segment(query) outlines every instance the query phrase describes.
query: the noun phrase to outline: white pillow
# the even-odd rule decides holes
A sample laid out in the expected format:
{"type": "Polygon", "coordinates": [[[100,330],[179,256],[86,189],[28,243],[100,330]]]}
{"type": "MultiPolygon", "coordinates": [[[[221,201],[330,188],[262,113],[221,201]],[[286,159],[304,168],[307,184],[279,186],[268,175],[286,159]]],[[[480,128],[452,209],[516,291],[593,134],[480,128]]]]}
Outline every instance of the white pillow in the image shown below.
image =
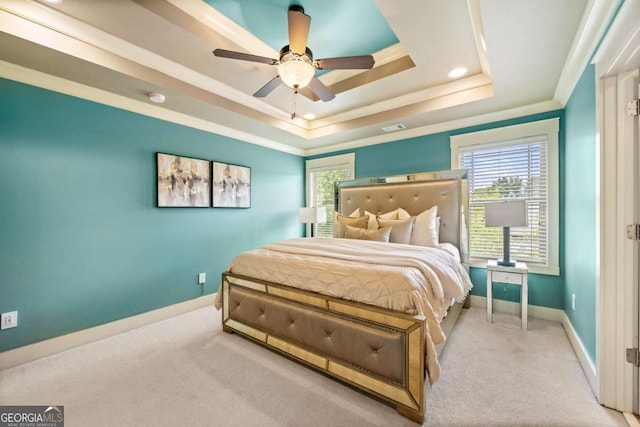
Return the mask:
{"type": "MultiPolygon", "coordinates": [[[[365,215],[368,215],[369,218],[368,227],[366,228],[375,230],[379,228],[379,225],[375,214],[373,214],[365,210],[365,215]]],[[[395,210],[390,212],[378,215],[377,216],[384,219],[398,219],[398,210],[395,210]]]]}
{"type": "Polygon", "coordinates": [[[411,239],[412,231],[413,226],[416,218],[412,217],[404,220],[395,219],[383,219],[379,217],[377,220],[381,228],[391,227],[391,232],[389,242],[396,243],[409,244],[411,239]]]}
{"type": "MultiPolygon", "coordinates": [[[[398,219],[406,219],[412,216],[408,212],[402,208],[398,208],[397,211],[398,215],[398,219]]],[[[438,237],[438,242],[439,240],[439,234],[441,222],[441,218],[439,216],[437,217],[436,218],[436,234],[438,237]]],[[[415,223],[414,226],[415,228],[415,223]]]]}
{"type": "Polygon", "coordinates": [[[419,214],[416,218],[411,235],[410,244],[420,246],[437,247],[439,243],[439,234],[438,229],[439,222],[437,219],[437,204],[429,209],[419,214]]]}
{"type": "MultiPolygon", "coordinates": [[[[405,210],[401,208],[398,208],[397,210],[398,214],[398,218],[396,219],[406,219],[412,216],[405,210]]],[[[436,221],[438,234],[439,236],[439,231],[441,218],[437,216],[436,221]]]]}

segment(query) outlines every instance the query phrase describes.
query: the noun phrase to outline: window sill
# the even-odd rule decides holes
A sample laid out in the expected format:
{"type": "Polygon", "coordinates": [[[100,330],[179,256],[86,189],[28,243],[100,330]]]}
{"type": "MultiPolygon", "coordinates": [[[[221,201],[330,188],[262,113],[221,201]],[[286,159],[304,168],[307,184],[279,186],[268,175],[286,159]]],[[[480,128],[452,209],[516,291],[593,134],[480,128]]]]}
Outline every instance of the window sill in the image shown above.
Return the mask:
{"type": "MultiPolygon", "coordinates": [[[[559,267],[555,266],[546,266],[527,263],[528,271],[529,273],[545,275],[558,276],[560,275],[560,271],[559,267]]],[[[471,259],[470,266],[473,268],[486,268],[487,263],[487,259],[471,259]]]]}

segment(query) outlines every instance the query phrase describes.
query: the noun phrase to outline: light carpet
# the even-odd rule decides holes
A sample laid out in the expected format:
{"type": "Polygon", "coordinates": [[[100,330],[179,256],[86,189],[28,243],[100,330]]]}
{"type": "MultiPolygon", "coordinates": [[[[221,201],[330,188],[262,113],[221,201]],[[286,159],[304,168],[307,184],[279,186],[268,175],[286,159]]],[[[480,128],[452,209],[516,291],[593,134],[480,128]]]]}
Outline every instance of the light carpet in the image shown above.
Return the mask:
{"type": "MultiPolygon", "coordinates": [[[[221,332],[220,313],[207,307],[0,372],[0,405],[65,405],[65,426],[412,426],[416,424],[398,415],[393,408],[238,336],[221,332]]],[[[441,356],[442,376],[427,395],[427,426],[627,426],[622,414],[600,406],[592,393],[561,325],[543,320],[529,319],[529,332],[519,330],[519,317],[497,313],[492,324],[486,323],[483,309],[472,308],[463,311],[441,356]]]]}

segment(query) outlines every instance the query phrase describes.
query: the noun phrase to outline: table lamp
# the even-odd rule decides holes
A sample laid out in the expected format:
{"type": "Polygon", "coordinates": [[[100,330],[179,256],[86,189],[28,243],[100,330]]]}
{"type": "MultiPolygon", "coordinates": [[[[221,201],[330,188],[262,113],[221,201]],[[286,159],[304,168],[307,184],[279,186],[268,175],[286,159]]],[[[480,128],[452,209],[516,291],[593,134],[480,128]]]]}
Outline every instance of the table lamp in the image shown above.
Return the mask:
{"type": "Polygon", "coordinates": [[[485,227],[503,227],[503,259],[497,261],[497,265],[515,267],[515,262],[510,260],[510,227],[527,226],[527,206],[526,201],[506,201],[504,202],[495,202],[485,204],[485,227]]]}
{"type": "Polygon", "coordinates": [[[300,209],[299,215],[301,223],[311,224],[311,237],[315,236],[314,235],[314,224],[326,222],[326,207],[304,207],[300,209]]]}

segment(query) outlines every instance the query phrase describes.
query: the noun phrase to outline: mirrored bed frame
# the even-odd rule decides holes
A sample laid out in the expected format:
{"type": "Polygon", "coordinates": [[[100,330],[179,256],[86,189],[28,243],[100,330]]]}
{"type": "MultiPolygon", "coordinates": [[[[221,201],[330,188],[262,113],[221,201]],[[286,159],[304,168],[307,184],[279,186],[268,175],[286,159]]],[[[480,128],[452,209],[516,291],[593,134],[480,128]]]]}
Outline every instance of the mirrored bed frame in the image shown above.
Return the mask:
{"type": "MultiPolygon", "coordinates": [[[[412,315],[289,287],[276,283],[228,273],[223,273],[221,290],[222,298],[223,331],[234,332],[390,403],[402,415],[421,424],[425,416],[425,316],[412,315]]],[[[339,183],[336,187],[338,212],[347,215],[359,207],[360,212],[383,213],[401,207],[414,216],[437,204],[440,221],[440,241],[451,243],[460,249],[462,262],[466,264],[468,259],[467,234],[468,190],[466,184],[466,170],[430,172],[398,176],[369,178],[339,183]]],[[[464,303],[453,304],[441,325],[445,335],[449,335],[464,303]]],[[[435,350],[441,352],[442,343],[435,350]]]]}

